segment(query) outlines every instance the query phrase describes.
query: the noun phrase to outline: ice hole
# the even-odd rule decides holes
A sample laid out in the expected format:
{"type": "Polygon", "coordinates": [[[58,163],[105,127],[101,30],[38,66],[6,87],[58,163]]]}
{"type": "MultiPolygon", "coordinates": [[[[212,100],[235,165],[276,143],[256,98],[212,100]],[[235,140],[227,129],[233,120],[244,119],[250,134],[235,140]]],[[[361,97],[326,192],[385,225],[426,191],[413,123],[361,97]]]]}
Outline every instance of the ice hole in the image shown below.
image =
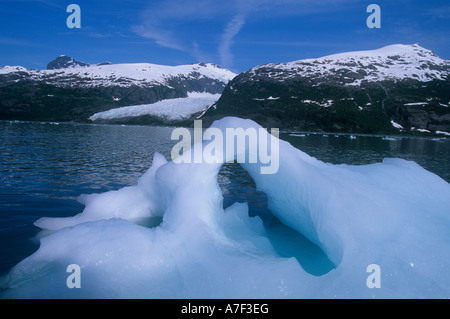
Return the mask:
{"type": "Polygon", "coordinates": [[[142,218],[135,221],[136,224],[144,227],[151,228],[159,227],[163,220],[163,217],[161,216],[152,216],[150,217],[142,218]]]}
{"type": "Polygon", "coordinates": [[[250,217],[259,216],[262,220],[266,230],[267,237],[274,249],[280,257],[287,258],[295,258],[305,271],[313,275],[318,276],[324,275],[336,267],[330,260],[321,248],[312,242],[299,232],[284,224],[276,217],[272,213],[268,207],[267,196],[262,192],[258,191],[254,181],[245,169],[236,163],[225,163],[222,166],[218,176],[218,180],[223,196],[223,204],[225,209],[236,202],[247,202],[248,204],[250,217]]]}

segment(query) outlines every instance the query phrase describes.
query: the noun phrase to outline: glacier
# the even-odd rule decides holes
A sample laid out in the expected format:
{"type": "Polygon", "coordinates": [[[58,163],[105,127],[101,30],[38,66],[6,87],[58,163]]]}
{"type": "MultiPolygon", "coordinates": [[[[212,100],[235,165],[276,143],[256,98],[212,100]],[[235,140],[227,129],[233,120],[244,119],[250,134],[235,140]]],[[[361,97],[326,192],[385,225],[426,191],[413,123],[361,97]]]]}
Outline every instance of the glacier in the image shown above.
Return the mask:
{"type": "MultiPolygon", "coordinates": [[[[223,163],[234,160],[219,150],[213,154],[215,160],[204,163],[167,161],[161,154],[155,153],[151,167],[139,179],[135,185],[99,194],[81,195],[79,201],[86,206],[80,214],[65,218],[41,218],[34,223],[45,232],[36,252],[19,263],[0,281],[2,298],[450,298],[450,184],[414,162],[387,157],[380,163],[365,165],[334,165],[317,160],[280,139],[270,151],[279,153],[279,170],[274,174],[260,174],[261,162],[240,164],[252,177],[258,190],[267,194],[269,210],[288,228],[303,235],[322,250],[334,266],[325,274],[314,275],[304,269],[296,258],[282,257],[268,237],[268,231],[260,217],[249,217],[247,203],[236,203],[224,209],[222,192],[217,181],[218,174],[223,163]],[[68,289],[66,267],[71,264],[79,264],[81,272],[81,288],[68,289]],[[368,288],[368,265],[378,265],[380,270],[380,288],[368,288]]],[[[210,125],[225,132],[226,128],[261,128],[258,124],[250,120],[226,117],[210,125]]],[[[207,141],[201,141],[180,156],[192,157],[196,149],[207,147],[207,141]]],[[[237,150],[236,156],[248,153],[247,147],[237,150]]],[[[266,139],[277,138],[267,133],[266,139]]]]}
{"type": "Polygon", "coordinates": [[[112,109],[94,114],[88,118],[91,121],[117,119],[129,117],[137,117],[145,115],[151,115],[168,121],[183,120],[187,119],[196,113],[204,111],[215,103],[220,98],[221,94],[213,94],[205,92],[189,92],[187,98],[182,98],[168,99],[149,104],[126,106],[112,109]]]}

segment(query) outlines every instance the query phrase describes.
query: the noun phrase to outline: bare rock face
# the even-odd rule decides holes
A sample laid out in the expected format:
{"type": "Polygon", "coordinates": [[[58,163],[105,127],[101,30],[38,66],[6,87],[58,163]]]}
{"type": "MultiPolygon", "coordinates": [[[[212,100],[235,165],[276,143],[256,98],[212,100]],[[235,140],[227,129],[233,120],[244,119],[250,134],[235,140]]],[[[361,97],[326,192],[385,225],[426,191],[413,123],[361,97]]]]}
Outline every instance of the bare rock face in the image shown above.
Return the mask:
{"type": "Polygon", "coordinates": [[[53,60],[47,64],[47,70],[64,69],[64,68],[75,67],[82,66],[80,67],[87,66],[91,66],[87,63],[77,61],[70,57],[63,55],[61,55],[53,60]]]}

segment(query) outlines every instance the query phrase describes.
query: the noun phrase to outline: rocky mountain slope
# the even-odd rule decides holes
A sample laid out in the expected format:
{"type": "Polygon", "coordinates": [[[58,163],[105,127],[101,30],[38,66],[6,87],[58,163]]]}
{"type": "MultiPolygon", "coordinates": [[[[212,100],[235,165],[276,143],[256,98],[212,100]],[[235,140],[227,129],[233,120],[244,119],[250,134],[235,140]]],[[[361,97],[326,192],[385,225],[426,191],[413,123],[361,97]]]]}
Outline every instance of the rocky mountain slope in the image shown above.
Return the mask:
{"type": "Polygon", "coordinates": [[[48,64],[46,70],[27,69],[19,66],[7,66],[0,68],[0,119],[37,120],[66,121],[87,121],[90,116],[96,113],[123,106],[155,103],[166,99],[183,98],[187,97],[188,93],[195,92],[218,94],[222,92],[226,85],[236,74],[213,64],[198,63],[189,65],[167,66],[146,63],[120,64],[103,63],[95,65],[77,61],[67,56],[60,56],[48,64]]]}
{"type": "Polygon", "coordinates": [[[267,64],[255,67],[235,77],[227,86],[218,102],[204,114],[203,119],[208,122],[226,115],[230,115],[250,118],[267,127],[275,127],[302,130],[367,133],[393,133],[403,131],[409,132],[413,131],[450,132],[450,61],[442,59],[429,50],[416,45],[392,45],[377,50],[351,52],[279,64],[267,64]]]}

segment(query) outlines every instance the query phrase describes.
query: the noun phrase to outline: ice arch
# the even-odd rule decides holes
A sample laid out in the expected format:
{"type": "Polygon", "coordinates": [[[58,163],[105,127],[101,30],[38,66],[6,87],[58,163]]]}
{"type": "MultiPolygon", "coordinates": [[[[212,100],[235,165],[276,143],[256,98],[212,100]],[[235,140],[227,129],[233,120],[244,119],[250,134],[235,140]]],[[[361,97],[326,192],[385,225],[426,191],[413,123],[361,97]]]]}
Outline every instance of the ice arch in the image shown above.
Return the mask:
{"type": "MultiPolygon", "coordinates": [[[[273,254],[273,248],[267,240],[260,220],[248,217],[246,204],[236,204],[224,210],[217,175],[223,162],[230,159],[219,151],[215,153],[216,163],[204,164],[167,162],[162,155],[156,154],[151,168],[139,180],[137,185],[102,194],[82,196],[79,200],[86,205],[83,212],[71,218],[42,218],[35,223],[39,227],[56,232],[42,239],[39,250],[16,266],[4,280],[5,297],[28,296],[62,297],[189,297],[253,298],[306,297],[449,297],[450,235],[450,185],[437,176],[425,170],[415,163],[397,159],[386,159],[381,163],[361,166],[333,165],[321,162],[280,140],[277,148],[279,152],[279,169],[276,174],[260,175],[260,163],[242,164],[254,180],[258,188],[267,195],[270,209],[282,222],[301,233],[322,248],[337,267],[325,275],[316,278],[305,272],[295,260],[278,258],[273,254]],[[76,292],[60,286],[66,277],[64,265],[79,264],[87,287],[76,292]],[[382,273],[381,288],[372,290],[366,286],[366,267],[371,264],[379,265],[382,273]],[[162,217],[161,226],[150,229],[132,223],[144,218],[153,218],[162,217]]],[[[221,131],[229,127],[260,127],[252,121],[235,118],[225,118],[212,124],[221,131]]],[[[182,156],[192,156],[197,148],[204,148],[207,143],[198,143],[182,156]]]]}
{"type": "Polygon", "coordinates": [[[261,174],[261,167],[268,166],[258,161],[254,163],[241,163],[242,167],[250,174],[259,189],[268,196],[269,208],[282,222],[302,234],[325,251],[329,258],[335,265],[339,264],[342,257],[342,243],[334,228],[334,224],[330,217],[326,217],[327,212],[326,197],[333,193],[332,185],[325,181],[320,180],[323,171],[327,165],[293,148],[290,144],[278,140],[274,146],[269,141],[277,138],[264,131],[259,131],[260,126],[253,121],[229,117],[216,122],[210,127],[217,128],[224,133],[223,149],[216,149],[213,159],[205,159],[210,163],[195,163],[195,156],[199,154],[210,154],[205,149],[209,144],[209,140],[196,144],[180,157],[189,159],[178,163],[168,162],[159,154],[155,154],[153,166],[138,182],[139,185],[104,194],[81,196],[80,201],[87,206],[84,212],[72,218],[43,218],[37,221],[36,225],[44,229],[55,230],[87,221],[116,217],[132,220],[137,220],[149,214],[153,217],[161,215],[164,222],[172,227],[178,224],[189,223],[198,218],[213,228],[220,229],[217,212],[222,209],[222,197],[217,181],[217,175],[224,162],[236,160],[239,156],[249,160],[249,147],[265,139],[270,152],[281,154],[278,172],[274,174],[261,174]],[[248,140],[244,148],[239,148],[230,154],[226,152],[226,128],[253,129],[263,133],[248,140]]]}

